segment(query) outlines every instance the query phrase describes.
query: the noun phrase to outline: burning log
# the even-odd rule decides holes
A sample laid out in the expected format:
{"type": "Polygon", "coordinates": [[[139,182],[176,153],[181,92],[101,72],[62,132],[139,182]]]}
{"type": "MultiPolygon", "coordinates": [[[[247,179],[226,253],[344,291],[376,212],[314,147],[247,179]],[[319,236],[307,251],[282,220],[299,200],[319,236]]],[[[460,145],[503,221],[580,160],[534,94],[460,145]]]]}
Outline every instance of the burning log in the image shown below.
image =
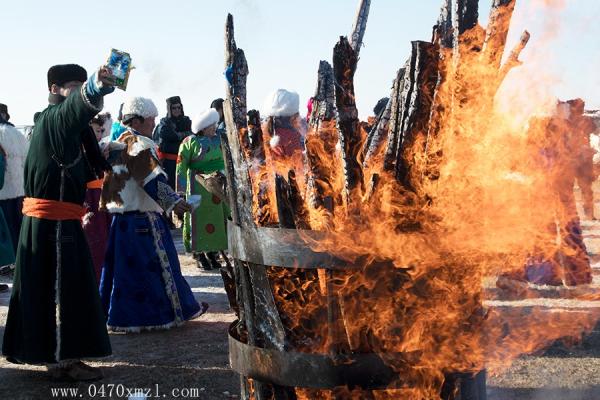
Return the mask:
{"type": "Polygon", "coordinates": [[[498,80],[498,87],[503,82],[506,76],[513,68],[521,65],[523,63],[518,59],[521,53],[527,45],[529,41],[531,36],[528,31],[524,31],[520,38],[519,42],[511,52],[508,57],[505,63],[500,70],[498,80]]]}
{"type": "Polygon", "coordinates": [[[478,25],[479,12],[478,12],[479,0],[456,0],[456,12],[453,24],[455,30],[459,36],[478,25]]]}
{"type": "Polygon", "coordinates": [[[412,55],[406,65],[402,83],[396,86],[396,90],[392,97],[391,115],[387,150],[385,155],[383,168],[387,171],[393,171],[396,178],[405,188],[412,190],[418,186],[417,182],[421,177],[417,172],[411,170],[412,166],[419,166],[420,162],[415,159],[422,155],[425,149],[431,114],[431,109],[438,80],[438,63],[439,55],[434,45],[430,43],[418,41],[412,43],[412,55]]]}
{"type": "Polygon", "coordinates": [[[361,197],[364,190],[363,171],[358,159],[363,139],[359,127],[358,112],[356,107],[353,81],[358,59],[355,52],[345,37],[341,37],[333,52],[333,64],[334,74],[337,84],[335,92],[338,115],[338,123],[344,168],[345,180],[345,195],[344,201],[346,205],[356,203],[361,197]]]}
{"type": "Polygon", "coordinates": [[[301,194],[300,189],[296,180],[296,174],[294,170],[290,170],[288,174],[288,181],[289,189],[288,198],[290,202],[293,213],[294,218],[294,222],[297,229],[302,229],[306,230],[310,229],[308,212],[306,208],[304,200],[301,194]]]}
{"type": "Polygon", "coordinates": [[[277,203],[277,208],[279,215],[279,224],[281,228],[296,229],[294,214],[294,212],[291,201],[289,197],[290,189],[288,182],[280,175],[276,173],[275,180],[275,187],[277,203]]]}
{"type": "MultiPolygon", "coordinates": [[[[239,193],[246,178],[238,172],[250,156],[265,171],[280,171],[274,178],[250,172],[256,207],[254,218],[258,226],[236,223],[248,209],[239,194],[235,195],[238,216],[230,226],[230,249],[237,262],[236,277],[243,295],[245,319],[249,319],[247,337],[232,329],[230,339],[232,368],[255,381],[258,398],[320,397],[306,388],[327,389],[323,396],[346,398],[377,398],[370,390],[398,390],[415,398],[454,398],[460,391],[463,398],[485,399],[485,356],[480,332],[487,316],[482,311],[481,280],[484,272],[479,259],[472,260],[453,248],[453,226],[445,225],[442,194],[452,194],[449,188],[434,188],[429,182],[439,178],[440,187],[452,178],[464,183],[461,174],[474,165],[470,143],[490,125],[480,121],[491,115],[495,79],[514,66],[527,40],[523,40],[503,67],[496,63],[506,43],[505,25],[509,24],[514,1],[496,0],[487,35],[479,25],[477,0],[446,0],[432,42],[413,42],[409,60],[396,76],[390,101],[366,141],[359,127],[353,82],[364,25],[355,24],[356,38],[339,40],[334,49],[333,68],[321,61],[306,143],[308,210],[300,191],[302,179],[290,165],[269,166],[269,156],[265,155],[258,113],[250,113],[247,133],[232,109],[229,113],[227,145],[232,146],[227,156],[231,193],[239,193]],[[256,217],[263,208],[277,216],[279,228],[264,227],[268,219],[256,217]],[[339,169],[331,159],[338,136],[342,151],[339,169]],[[365,180],[362,162],[369,173],[368,188],[363,198],[365,180]],[[444,157],[455,157],[447,160],[455,170],[440,165],[444,157]],[[343,187],[343,200],[337,200],[343,187]],[[482,70],[484,78],[474,76],[482,70]],[[357,385],[352,389],[338,387],[357,385]],[[287,390],[283,386],[300,388],[287,390]]],[[[229,107],[245,107],[245,87],[232,92],[229,107]],[[244,98],[238,102],[233,93],[244,93],[244,98]]],[[[362,1],[357,21],[366,21],[369,1],[362,1]]],[[[228,65],[244,66],[232,57],[228,65]]],[[[503,337],[494,333],[493,339],[500,343],[503,337]]]]}
{"type": "Polygon", "coordinates": [[[363,169],[369,167],[372,160],[379,156],[384,144],[387,140],[390,126],[390,121],[394,104],[397,107],[404,80],[405,69],[401,68],[398,72],[397,76],[394,80],[390,97],[386,106],[379,116],[376,123],[369,133],[363,149],[364,158],[363,163],[363,169]]]}
{"type": "Polygon", "coordinates": [[[327,61],[321,61],[319,66],[317,87],[313,100],[313,108],[309,120],[309,130],[305,138],[306,156],[306,163],[309,170],[307,181],[307,190],[310,206],[314,209],[325,209],[332,213],[334,205],[334,200],[335,160],[336,147],[338,140],[338,133],[335,124],[335,91],[333,69],[327,61]],[[331,155],[334,161],[325,159],[324,154],[331,155]]]}
{"type": "Polygon", "coordinates": [[[357,57],[358,57],[366,29],[370,6],[371,0],[360,0],[356,16],[351,35],[350,34],[349,42],[357,57]]]}
{"type": "Polygon", "coordinates": [[[491,8],[486,37],[483,48],[482,56],[485,62],[496,69],[500,68],[501,61],[505,48],[510,24],[516,3],[516,0],[494,0],[491,8]]]}
{"type": "Polygon", "coordinates": [[[275,219],[271,212],[270,199],[269,176],[266,165],[266,159],[264,137],[262,130],[260,118],[260,113],[256,110],[250,110],[248,113],[248,141],[249,148],[248,153],[248,157],[252,162],[251,172],[254,191],[255,201],[257,208],[255,211],[255,221],[260,226],[269,226],[275,223],[275,219]]]}
{"type": "Polygon", "coordinates": [[[413,42],[413,51],[414,57],[411,61],[409,76],[409,81],[412,86],[409,90],[404,109],[401,131],[401,137],[396,162],[396,179],[407,188],[411,189],[416,188],[421,177],[417,172],[411,170],[412,166],[419,167],[421,161],[417,158],[422,155],[425,149],[426,137],[431,115],[431,109],[438,79],[438,63],[439,55],[433,44],[426,42],[413,42]]]}

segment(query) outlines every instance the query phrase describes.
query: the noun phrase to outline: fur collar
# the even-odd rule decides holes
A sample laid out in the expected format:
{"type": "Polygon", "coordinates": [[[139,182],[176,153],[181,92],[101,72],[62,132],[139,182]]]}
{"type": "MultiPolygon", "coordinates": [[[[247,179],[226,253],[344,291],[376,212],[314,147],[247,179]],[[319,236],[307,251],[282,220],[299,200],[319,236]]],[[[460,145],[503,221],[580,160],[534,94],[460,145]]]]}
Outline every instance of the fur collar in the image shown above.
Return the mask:
{"type": "Polygon", "coordinates": [[[156,152],[156,146],[151,139],[127,131],[121,135],[118,141],[122,148],[120,154],[112,165],[112,170],[105,178],[99,207],[112,213],[122,213],[131,211],[150,212],[164,212],[160,206],[144,189],[145,185],[160,174],[166,175],[160,165],[156,152]]]}

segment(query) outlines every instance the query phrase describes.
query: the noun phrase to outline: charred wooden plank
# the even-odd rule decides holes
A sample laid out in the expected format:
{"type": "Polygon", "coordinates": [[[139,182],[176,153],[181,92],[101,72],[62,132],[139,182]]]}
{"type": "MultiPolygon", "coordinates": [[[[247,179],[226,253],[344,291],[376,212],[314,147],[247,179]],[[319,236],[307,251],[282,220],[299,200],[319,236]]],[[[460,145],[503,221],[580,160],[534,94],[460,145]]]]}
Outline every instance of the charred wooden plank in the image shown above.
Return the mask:
{"type": "Polygon", "coordinates": [[[363,40],[366,29],[370,6],[371,0],[360,0],[355,19],[353,26],[352,32],[349,39],[350,44],[353,49],[358,57],[363,40]]]}
{"type": "Polygon", "coordinates": [[[247,94],[246,87],[246,83],[248,72],[248,67],[244,53],[242,49],[237,48],[234,36],[234,31],[233,16],[228,14],[226,26],[225,41],[226,39],[226,77],[228,81],[227,90],[227,97],[233,104],[233,120],[239,129],[245,127],[246,123],[246,112],[247,108],[246,103],[247,94]]]}
{"type": "Polygon", "coordinates": [[[432,43],[439,43],[441,47],[449,49],[458,49],[460,35],[477,26],[478,22],[478,6],[479,0],[443,0],[439,19],[433,30],[432,43]]]}
{"type": "Polygon", "coordinates": [[[279,218],[279,224],[281,228],[296,229],[296,227],[293,208],[289,196],[290,190],[290,186],[283,176],[276,174],[275,177],[275,189],[277,202],[277,206],[279,218]]]}
{"type": "Polygon", "coordinates": [[[250,110],[248,113],[248,132],[249,158],[251,161],[251,176],[252,180],[254,201],[256,206],[254,218],[258,226],[268,226],[273,224],[275,220],[270,202],[270,189],[269,174],[266,165],[266,153],[264,139],[260,118],[260,113],[256,110],[250,110]]]}
{"type": "Polygon", "coordinates": [[[311,114],[309,118],[309,127],[318,128],[319,122],[333,120],[335,117],[335,79],[333,74],[333,70],[330,64],[326,61],[321,60],[319,64],[317,85],[313,99],[313,106],[311,114]]]}
{"type": "Polygon", "coordinates": [[[392,111],[397,105],[399,101],[403,86],[405,69],[401,68],[398,72],[394,82],[388,103],[380,116],[376,124],[369,134],[363,150],[364,155],[363,168],[369,167],[372,161],[379,155],[383,148],[384,143],[389,139],[390,121],[392,117],[392,111]]]}
{"type": "Polygon", "coordinates": [[[307,185],[307,196],[310,206],[314,209],[324,208],[333,213],[333,203],[334,191],[333,184],[336,172],[335,168],[336,148],[338,141],[338,133],[335,121],[336,112],[335,103],[335,88],[333,70],[330,64],[325,61],[320,61],[318,72],[318,78],[316,90],[313,99],[313,106],[309,121],[309,129],[305,138],[306,156],[305,162],[308,168],[307,185]]]}
{"type": "Polygon", "coordinates": [[[401,142],[401,135],[402,123],[406,99],[409,95],[412,85],[410,81],[410,76],[411,66],[411,61],[415,56],[413,55],[406,63],[404,68],[400,70],[398,75],[398,81],[395,86],[394,91],[390,99],[390,119],[388,131],[386,151],[384,156],[383,169],[387,171],[394,171],[396,162],[398,150],[401,142]],[[401,77],[400,71],[402,71],[401,77]]]}
{"type": "Polygon", "coordinates": [[[479,0],[456,0],[455,6],[455,10],[453,21],[453,27],[455,31],[460,35],[473,28],[477,26],[479,14],[478,11],[479,0]]]}
{"type": "Polygon", "coordinates": [[[500,68],[501,61],[504,53],[510,24],[516,3],[516,0],[493,0],[492,7],[490,13],[489,21],[486,33],[486,38],[484,43],[482,56],[484,62],[495,68],[500,68]]]}
{"type": "Polygon", "coordinates": [[[437,23],[433,29],[433,35],[432,42],[434,43],[439,42],[442,47],[447,48],[454,48],[453,17],[453,4],[452,0],[443,0],[440,13],[440,16],[437,23]]]}
{"type": "Polygon", "coordinates": [[[249,156],[254,161],[262,165],[264,165],[266,161],[264,141],[259,110],[251,110],[247,112],[248,120],[248,142],[249,156]]]}
{"type": "Polygon", "coordinates": [[[288,195],[292,208],[295,224],[298,229],[309,230],[310,228],[308,212],[305,205],[305,202],[301,194],[298,184],[296,180],[296,175],[294,170],[290,170],[288,174],[289,193],[288,195]]]}
{"type": "Polygon", "coordinates": [[[246,81],[248,69],[243,51],[236,47],[234,36],[233,18],[230,13],[227,18],[225,38],[226,54],[226,63],[228,71],[227,99],[224,104],[224,114],[227,131],[227,138],[222,141],[223,150],[226,158],[225,163],[228,181],[232,217],[235,223],[245,225],[252,224],[252,198],[250,180],[248,174],[248,170],[241,144],[241,137],[240,132],[245,133],[247,128],[246,115],[246,81]]]}
{"type": "Polygon", "coordinates": [[[358,159],[362,145],[362,141],[359,126],[358,112],[356,106],[354,88],[354,76],[358,59],[356,54],[345,37],[341,37],[334,49],[333,56],[333,63],[334,75],[337,84],[335,90],[338,115],[338,124],[345,178],[345,196],[344,200],[347,205],[358,201],[361,197],[364,190],[363,171],[358,159]]]}
{"type": "Polygon", "coordinates": [[[396,179],[408,189],[414,189],[422,176],[411,176],[413,171],[420,167],[415,165],[420,155],[424,152],[431,114],[431,109],[438,80],[438,66],[439,54],[435,46],[428,42],[417,41],[413,43],[413,54],[409,76],[411,87],[406,98],[402,117],[401,134],[397,156],[395,170],[396,179]]]}
{"type": "MultiPolygon", "coordinates": [[[[225,33],[226,74],[227,78],[227,97],[223,108],[227,132],[224,136],[222,144],[225,156],[225,160],[233,222],[238,225],[248,227],[253,225],[252,208],[252,188],[247,164],[242,146],[242,140],[247,134],[246,107],[246,81],[248,73],[248,67],[243,50],[237,48],[234,36],[233,18],[230,13],[227,18],[225,33]]],[[[255,323],[256,317],[255,289],[252,284],[248,268],[236,259],[236,282],[238,282],[237,292],[243,293],[244,323],[247,328],[248,341],[250,344],[276,337],[276,333],[269,335],[258,329],[255,323]]],[[[254,382],[256,400],[265,400],[271,398],[273,387],[258,380],[254,382]]],[[[258,303],[258,313],[262,315],[270,311],[276,315],[276,308],[264,310],[265,303],[258,303]]],[[[276,332],[276,326],[271,327],[276,332]]]]}
{"type": "Polygon", "coordinates": [[[248,263],[248,268],[250,276],[250,281],[253,293],[252,294],[255,309],[253,322],[256,332],[260,335],[261,341],[260,346],[267,348],[274,348],[283,351],[286,346],[286,337],[283,325],[278,312],[273,295],[272,289],[266,271],[266,267],[262,265],[248,263]]]}
{"type": "Polygon", "coordinates": [[[374,198],[374,196],[376,192],[380,182],[380,175],[376,173],[371,176],[371,177],[365,198],[365,203],[370,203],[374,198]]]}

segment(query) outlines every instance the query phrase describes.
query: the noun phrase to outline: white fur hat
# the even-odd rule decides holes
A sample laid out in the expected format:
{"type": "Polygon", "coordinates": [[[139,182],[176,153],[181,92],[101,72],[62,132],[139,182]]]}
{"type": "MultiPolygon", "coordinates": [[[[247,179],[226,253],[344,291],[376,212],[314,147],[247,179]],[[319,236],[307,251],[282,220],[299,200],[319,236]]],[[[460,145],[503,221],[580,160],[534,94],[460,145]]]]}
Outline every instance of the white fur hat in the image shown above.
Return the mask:
{"type": "Polygon", "coordinates": [[[201,113],[196,115],[192,120],[192,130],[195,134],[199,132],[206,128],[219,122],[220,116],[217,110],[213,108],[211,108],[201,113]]]}
{"type": "Polygon", "coordinates": [[[141,97],[131,97],[126,100],[123,105],[122,112],[124,122],[131,118],[131,116],[138,116],[144,118],[154,118],[158,116],[158,111],[153,101],[147,98],[141,97]]]}
{"type": "Polygon", "coordinates": [[[291,92],[284,89],[278,89],[269,95],[266,100],[264,107],[266,116],[272,117],[286,117],[291,116],[299,112],[299,95],[295,92],[291,92]]]}

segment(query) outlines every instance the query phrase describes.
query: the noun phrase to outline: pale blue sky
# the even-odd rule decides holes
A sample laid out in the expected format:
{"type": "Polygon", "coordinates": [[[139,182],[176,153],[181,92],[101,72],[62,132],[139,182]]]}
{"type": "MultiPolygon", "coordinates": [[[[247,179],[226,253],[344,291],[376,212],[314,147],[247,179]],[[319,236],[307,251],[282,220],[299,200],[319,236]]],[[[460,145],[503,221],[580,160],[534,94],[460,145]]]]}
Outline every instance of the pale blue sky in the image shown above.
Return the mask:
{"type": "MultiPolygon", "coordinates": [[[[297,91],[301,97],[301,113],[316,84],[316,72],[320,58],[330,60],[333,47],[340,35],[347,35],[350,31],[358,0],[223,0],[217,1],[195,0],[165,1],[145,0],[92,2],[77,0],[36,1],[21,0],[2,5],[2,22],[0,26],[4,58],[0,86],[0,101],[8,104],[13,124],[30,124],[33,113],[45,107],[47,98],[46,71],[51,64],[76,62],[91,71],[104,62],[111,47],[130,52],[135,66],[127,92],[118,91],[106,99],[106,109],[115,115],[119,103],[128,95],[140,95],[152,98],[163,114],[165,98],[176,94],[182,97],[186,114],[193,114],[208,107],[213,98],[224,97],[223,60],[223,34],[226,15],[230,11],[235,17],[237,45],[245,50],[250,70],[248,85],[249,107],[260,109],[268,92],[281,87],[297,91]]],[[[523,89],[523,79],[542,85],[544,93],[564,98],[579,96],[587,99],[589,107],[600,108],[598,63],[600,59],[600,24],[600,2],[593,0],[518,0],[509,48],[515,43],[525,27],[532,33],[532,39],[522,58],[533,66],[522,71],[518,85],[523,89]],[[555,5],[550,11],[544,3],[555,5]]],[[[363,118],[367,116],[378,99],[388,95],[395,72],[406,60],[411,40],[429,40],[432,26],[438,17],[441,0],[372,0],[370,16],[355,82],[359,112],[363,118]]],[[[491,0],[480,0],[481,21],[486,22],[491,0]]]]}

